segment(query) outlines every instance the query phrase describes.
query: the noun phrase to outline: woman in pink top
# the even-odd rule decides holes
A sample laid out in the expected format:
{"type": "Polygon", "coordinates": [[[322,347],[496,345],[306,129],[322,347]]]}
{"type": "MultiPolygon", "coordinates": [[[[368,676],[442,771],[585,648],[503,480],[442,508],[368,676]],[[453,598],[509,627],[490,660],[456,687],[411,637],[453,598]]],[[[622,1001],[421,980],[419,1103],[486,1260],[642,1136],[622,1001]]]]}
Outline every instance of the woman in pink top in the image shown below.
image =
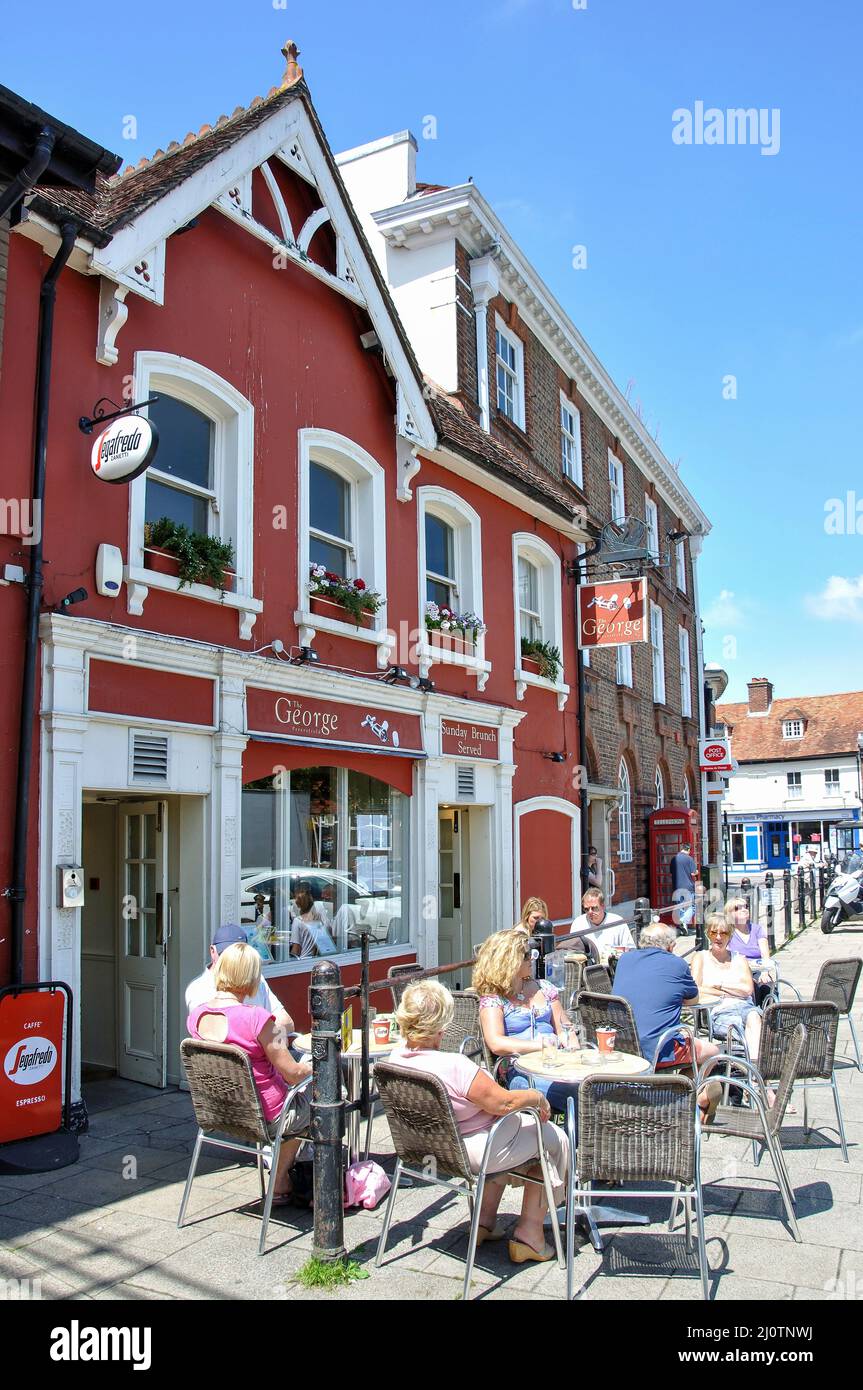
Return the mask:
{"type": "MultiPolygon", "coordinates": [[[[227,947],[219,956],[214,971],[215,992],[212,999],[192,1010],[187,1020],[190,1036],[204,1040],[237,1045],[249,1054],[255,1084],[267,1122],[278,1119],[288,1091],[312,1073],[311,1063],[296,1061],[288,1048],[283,1034],[275,1029],[273,1014],[265,1008],[244,1002],[258,993],[261,976],[261,958],[252,945],[242,942],[227,947]]],[[[290,1200],[291,1186],[289,1173],[301,1141],[293,1139],[283,1141],[280,1151],[273,1204],[284,1205],[290,1200]]],[[[293,1134],[304,1131],[308,1124],[308,1105],[301,1095],[294,1119],[285,1132],[293,1134]]]]}
{"type": "MultiPolygon", "coordinates": [[[[439,1050],[444,1032],[453,1018],[452,995],[438,982],[430,979],[405,988],[397,1015],[404,1042],[392,1055],[392,1062],[434,1075],[443,1082],[452,1103],[454,1115],[473,1172],[479,1172],[489,1132],[496,1120],[505,1115],[511,1120],[497,1131],[487,1173],[503,1173],[538,1159],[536,1125],[532,1117],[517,1113],[528,1108],[539,1111],[556,1202],[562,1202],[569,1152],[564,1132],[549,1122],[550,1108],[546,1098],[534,1088],[510,1091],[498,1086],[487,1072],[461,1053],[443,1053],[439,1050]]],[[[551,1260],[555,1252],[545,1241],[543,1227],[546,1205],[544,1187],[528,1182],[524,1187],[521,1215],[509,1243],[509,1254],[514,1263],[551,1260]]],[[[494,1223],[507,1179],[487,1178],[481,1206],[478,1245],[485,1239],[501,1239],[504,1233],[494,1223]]]]}

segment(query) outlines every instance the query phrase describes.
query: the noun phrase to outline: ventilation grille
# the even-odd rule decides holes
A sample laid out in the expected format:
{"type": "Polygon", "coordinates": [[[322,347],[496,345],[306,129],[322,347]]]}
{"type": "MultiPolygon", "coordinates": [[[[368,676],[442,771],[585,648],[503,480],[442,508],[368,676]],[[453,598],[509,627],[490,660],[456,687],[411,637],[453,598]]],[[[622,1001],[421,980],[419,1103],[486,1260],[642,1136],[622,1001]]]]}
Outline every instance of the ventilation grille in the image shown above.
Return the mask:
{"type": "Polygon", "coordinates": [[[473,800],[475,796],[475,770],[473,766],[467,765],[458,765],[456,772],[456,784],[457,796],[459,800],[473,800]]]}
{"type": "Polygon", "coordinates": [[[145,782],[151,784],[168,784],[168,774],[169,741],[168,736],[133,733],[131,752],[131,781],[136,782],[145,782]]]}

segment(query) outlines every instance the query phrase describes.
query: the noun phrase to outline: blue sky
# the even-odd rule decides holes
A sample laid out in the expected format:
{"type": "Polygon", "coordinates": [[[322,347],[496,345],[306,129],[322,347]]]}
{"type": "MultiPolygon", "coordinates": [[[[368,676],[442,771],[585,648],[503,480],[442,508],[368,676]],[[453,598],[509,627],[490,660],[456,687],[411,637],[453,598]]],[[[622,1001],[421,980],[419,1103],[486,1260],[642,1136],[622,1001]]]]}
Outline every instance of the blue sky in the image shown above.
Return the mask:
{"type": "Polygon", "coordinates": [[[334,0],[213,0],[206,5],[155,0],[139,12],[92,0],[86,15],[50,0],[39,7],[39,44],[27,10],[5,16],[0,80],[133,161],[279,83],[284,39],[295,37],[322,122],[336,151],[408,127],[420,138],[419,177],[433,183],[475,180],[652,430],[715,525],[700,566],[707,658],[723,665],[732,679],[727,698],[743,698],[751,675],[770,675],[780,696],[863,687],[863,478],[859,424],[863,346],[859,76],[863,13],[845,0],[730,0],[709,7],[686,0],[439,0],[424,7],[384,0],[365,7],[334,0]],[[757,108],[767,120],[761,144],[674,143],[674,111],[694,111],[697,101],[709,109],[757,108]],[[423,117],[436,116],[437,139],[422,139],[423,117]],[[587,268],[573,270],[573,246],[587,247],[587,268]],[[137,140],[124,139],[124,116],[137,118],[137,140]]]}

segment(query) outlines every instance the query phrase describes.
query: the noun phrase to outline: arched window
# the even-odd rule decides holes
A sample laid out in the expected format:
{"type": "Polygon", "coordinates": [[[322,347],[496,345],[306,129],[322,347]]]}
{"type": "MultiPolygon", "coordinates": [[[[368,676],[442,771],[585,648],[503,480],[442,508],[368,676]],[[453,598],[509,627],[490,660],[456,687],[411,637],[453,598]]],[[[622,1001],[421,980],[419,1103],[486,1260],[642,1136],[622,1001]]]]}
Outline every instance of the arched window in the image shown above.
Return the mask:
{"type": "Polygon", "coordinates": [[[427,485],[417,488],[419,611],[420,627],[426,631],[417,651],[422,675],[434,663],[462,665],[474,671],[479,689],[483,689],[492,666],[485,659],[483,611],[481,518],[472,506],[456,494],[438,486],[427,485]]]}
{"type": "Polygon", "coordinates": [[[654,809],[659,810],[663,809],[665,805],[665,794],[664,783],[661,769],[657,765],[655,777],[655,805],[654,809]]]}
{"type": "Polygon", "coordinates": [[[625,759],[621,759],[618,777],[618,787],[622,794],[618,809],[618,853],[619,861],[623,863],[631,862],[633,857],[632,844],[632,827],[631,784],[629,772],[625,759]]]}
{"type": "Polygon", "coordinates": [[[560,558],[546,542],[532,533],[516,533],[513,537],[513,562],[516,674],[518,699],[523,699],[527,684],[550,686],[557,691],[559,708],[563,708],[568,691],[563,679],[563,627],[560,558]],[[540,676],[523,666],[522,657],[539,662],[540,676]]]}

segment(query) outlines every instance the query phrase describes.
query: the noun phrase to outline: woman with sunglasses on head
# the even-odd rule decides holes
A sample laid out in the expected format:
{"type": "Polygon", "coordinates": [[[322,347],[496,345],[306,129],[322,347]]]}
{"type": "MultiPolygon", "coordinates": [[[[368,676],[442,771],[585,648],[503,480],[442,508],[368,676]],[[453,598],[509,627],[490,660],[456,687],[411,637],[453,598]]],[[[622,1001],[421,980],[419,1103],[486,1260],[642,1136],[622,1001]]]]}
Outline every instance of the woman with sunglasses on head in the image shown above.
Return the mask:
{"type": "Polygon", "coordinates": [[[522,908],[520,919],[513,929],[525,934],[531,939],[539,922],[548,918],[548,910],[545,901],[535,896],[527,898],[522,908]]]}
{"type": "Polygon", "coordinates": [[[711,1017],[714,1036],[726,1038],[731,1020],[742,1023],[750,1056],[757,1058],[761,1031],[761,1014],[754,1001],[755,986],[749,964],[745,956],[732,953],[729,947],[732,930],[726,923],[725,917],[717,914],[707,918],[706,934],[710,944],[709,949],[697,952],[692,959],[691,972],[699,988],[699,1002],[708,1004],[711,1009],[711,1017]]]}
{"type": "MultiPolygon", "coordinates": [[[[725,921],[730,930],[729,949],[732,954],[745,957],[750,966],[750,970],[755,971],[755,962],[768,960],[771,956],[766,926],[751,921],[749,905],[745,897],[730,898],[725,907],[725,921]]],[[[755,991],[754,998],[757,1005],[762,1006],[770,995],[772,986],[772,975],[768,972],[761,971],[754,975],[755,991]]]]}

